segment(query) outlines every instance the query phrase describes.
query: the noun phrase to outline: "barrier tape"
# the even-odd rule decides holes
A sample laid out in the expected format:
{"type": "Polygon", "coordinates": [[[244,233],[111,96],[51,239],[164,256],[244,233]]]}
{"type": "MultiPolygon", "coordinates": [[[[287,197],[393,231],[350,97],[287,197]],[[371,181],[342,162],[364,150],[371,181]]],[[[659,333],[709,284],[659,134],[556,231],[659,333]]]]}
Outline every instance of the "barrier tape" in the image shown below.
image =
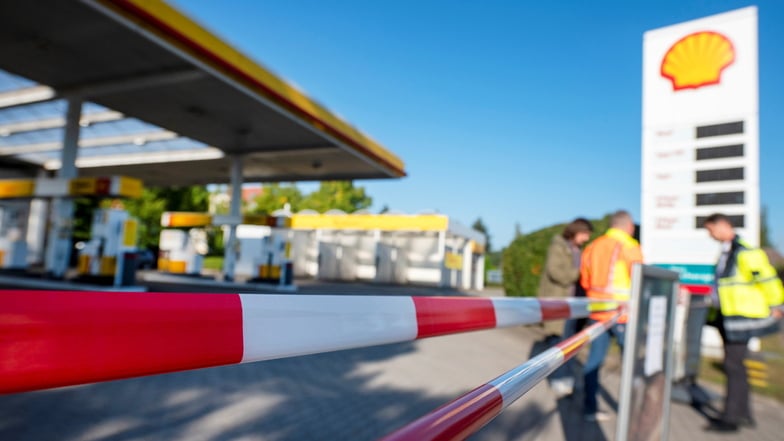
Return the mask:
{"type": "Polygon", "coordinates": [[[216,366],[272,359],[399,342],[468,331],[535,323],[549,320],[587,317],[592,302],[584,298],[556,299],[517,298],[233,294],[80,292],[66,291],[14,291],[0,291],[0,393],[11,393],[216,366]]]}
{"type": "Polygon", "coordinates": [[[522,396],[559,367],[578,353],[581,348],[605,332],[617,322],[620,313],[607,320],[595,323],[574,336],[559,343],[544,352],[487,383],[465,394],[383,438],[382,441],[462,440],[479,430],[497,416],[505,408],[522,396]]]}

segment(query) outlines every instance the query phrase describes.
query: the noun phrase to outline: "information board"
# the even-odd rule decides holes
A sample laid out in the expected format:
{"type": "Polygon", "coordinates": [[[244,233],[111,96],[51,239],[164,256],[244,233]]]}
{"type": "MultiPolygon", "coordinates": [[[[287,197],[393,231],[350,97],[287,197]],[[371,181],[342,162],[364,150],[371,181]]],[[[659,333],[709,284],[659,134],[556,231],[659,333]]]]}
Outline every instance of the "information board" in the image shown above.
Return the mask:
{"type": "Polygon", "coordinates": [[[631,441],[667,440],[669,422],[669,409],[673,363],[674,316],[678,290],[678,273],[656,267],[636,264],[632,272],[632,293],[628,306],[629,317],[625,335],[618,422],[616,439],[631,441]]]}

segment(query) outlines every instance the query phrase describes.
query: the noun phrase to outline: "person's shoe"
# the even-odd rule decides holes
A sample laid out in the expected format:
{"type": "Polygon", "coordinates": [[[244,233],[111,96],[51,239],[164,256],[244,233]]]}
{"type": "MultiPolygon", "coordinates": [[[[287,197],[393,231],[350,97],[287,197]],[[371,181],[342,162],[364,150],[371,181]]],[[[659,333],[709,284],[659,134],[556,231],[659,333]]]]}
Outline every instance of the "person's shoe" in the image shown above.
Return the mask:
{"type": "Polygon", "coordinates": [[[551,387],[557,399],[563,398],[572,394],[574,388],[567,383],[562,381],[552,381],[551,387]]]}
{"type": "Polygon", "coordinates": [[[596,413],[586,414],[584,416],[584,420],[587,422],[603,422],[611,420],[611,416],[609,413],[602,411],[597,411],[596,413]]]}
{"type": "Polygon", "coordinates": [[[557,399],[560,399],[570,395],[573,393],[574,385],[574,379],[570,377],[560,377],[562,378],[552,379],[550,386],[557,399]]]}
{"type": "Polygon", "coordinates": [[[752,428],[752,429],[757,427],[756,422],[753,418],[750,417],[746,418],[740,418],[738,421],[737,425],[741,427],[752,428]]]}
{"type": "Polygon", "coordinates": [[[719,419],[712,419],[707,427],[705,427],[705,431],[711,432],[728,433],[737,432],[739,429],[739,425],[735,423],[729,422],[719,419]]]}

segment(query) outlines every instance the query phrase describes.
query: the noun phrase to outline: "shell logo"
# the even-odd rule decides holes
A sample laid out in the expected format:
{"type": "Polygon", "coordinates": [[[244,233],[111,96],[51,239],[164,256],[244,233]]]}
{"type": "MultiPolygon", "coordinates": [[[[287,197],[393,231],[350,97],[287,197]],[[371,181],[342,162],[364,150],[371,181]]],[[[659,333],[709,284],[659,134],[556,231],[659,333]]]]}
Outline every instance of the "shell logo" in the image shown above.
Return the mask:
{"type": "Polygon", "coordinates": [[[710,31],[703,31],[690,34],[676,42],[666,53],[661,64],[661,75],[671,81],[674,91],[685,89],[696,89],[701,87],[720,83],[722,72],[735,61],[735,50],[731,41],[725,36],[719,33],[710,31]]]}

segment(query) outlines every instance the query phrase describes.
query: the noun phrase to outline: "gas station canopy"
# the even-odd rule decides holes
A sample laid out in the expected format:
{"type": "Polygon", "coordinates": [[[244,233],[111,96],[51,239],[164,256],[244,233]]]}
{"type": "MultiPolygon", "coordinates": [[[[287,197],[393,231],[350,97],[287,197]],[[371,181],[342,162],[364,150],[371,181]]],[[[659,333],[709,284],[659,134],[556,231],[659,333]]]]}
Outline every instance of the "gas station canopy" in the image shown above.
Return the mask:
{"type": "MultiPolygon", "coordinates": [[[[81,120],[93,116],[83,127],[131,118],[146,130],[141,134],[111,139],[123,148],[107,149],[104,145],[81,138],[77,164],[80,176],[128,175],[140,179],[147,185],[186,185],[228,182],[233,157],[241,157],[243,181],[287,181],[402,177],[406,174],[401,160],[355,128],[167,4],[159,1],[129,0],[86,0],[82,1],[32,0],[0,2],[0,69],[29,81],[16,90],[0,90],[0,108],[40,106],[75,97],[94,107],[85,109],[81,120]]],[[[0,159],[7,164],[33,164],[55,171],[59,165],[47,143],[27,141],[15,144],[0,143],[0,159]]],[[[11,129],[57,127],[57,122],[51,119],[0,124],[0,136],[8,138],[11,129]]]]}

